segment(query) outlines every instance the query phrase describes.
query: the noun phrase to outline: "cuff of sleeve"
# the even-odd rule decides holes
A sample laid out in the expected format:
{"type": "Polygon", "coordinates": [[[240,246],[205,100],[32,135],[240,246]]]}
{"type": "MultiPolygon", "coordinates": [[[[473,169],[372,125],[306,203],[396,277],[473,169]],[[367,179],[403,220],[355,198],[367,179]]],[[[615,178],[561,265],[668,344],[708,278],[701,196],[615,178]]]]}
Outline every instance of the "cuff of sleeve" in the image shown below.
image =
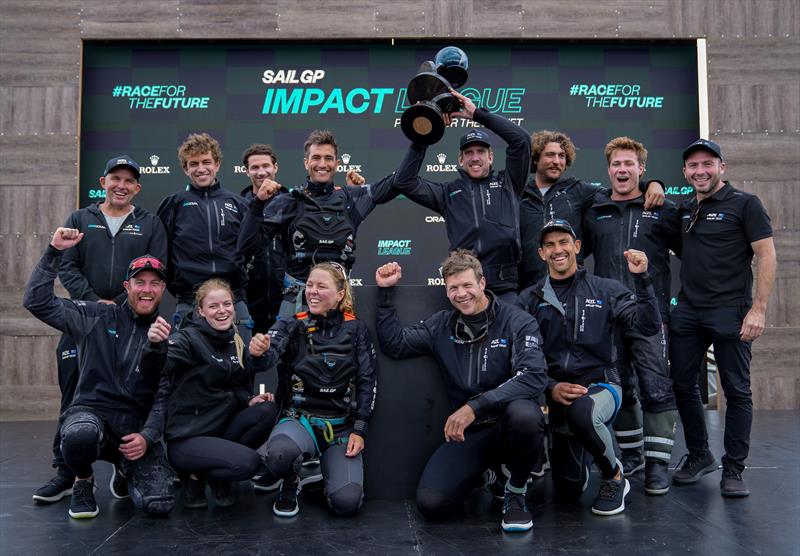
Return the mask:
{"type": "Polygon", "coordinates": [[[482,107],[477,107],[474,112],[473,119],[476,122],[484,125],[488,118],[489,112],[482,107]]]}
{"type": "Polygon", "coordinates": [[[548,394],[551,393],[554,387],[554,386],[559,382],[551,378],[548,378],[548,382],[546,386],[545,390],[548,394]]]}
{"type": "Polygon", "coordinates": [[[155,436],[154,432],[149,429],[143,429],[140,433],[145,440],[149,451],[155,443],[157,439],[153,437],[155,436]]]}
{"type": "Polygon", "coordinates": [[[366,437],[368,428],[368,421],[361,419],[355,419],[353,426],[353,432],[364,438],[366,437]]]}
{"type": "Polygon", "coordinates": [[[485,413],[489,403],[484,395],[481,395],[468,401],[466,404],[468,406],[472,409],[476,416],[476,418],[479,418],[485,413]]]}
{"type": "Polygon", "coordinates": [[[652,284],[652,280],[648,272],[647,271],[640,273],[634,274],[634,284],[637,292],[645,293],[652,284]]]}
{"type": "Polygon", "coordinates": [[[639,189],[642,193],[646,193],[650,183],[655,182],[660,184],[662,188],[666,191],[665,185],[661,180],[655,179],[647,179],[643,180],[640,180],[639,185],[639,189]]]}
{"type": "Polygon", "coordinates": [[[394,301],[394,287],[378,287],[377,305],[386,307],[393,305],[394,301]]]}

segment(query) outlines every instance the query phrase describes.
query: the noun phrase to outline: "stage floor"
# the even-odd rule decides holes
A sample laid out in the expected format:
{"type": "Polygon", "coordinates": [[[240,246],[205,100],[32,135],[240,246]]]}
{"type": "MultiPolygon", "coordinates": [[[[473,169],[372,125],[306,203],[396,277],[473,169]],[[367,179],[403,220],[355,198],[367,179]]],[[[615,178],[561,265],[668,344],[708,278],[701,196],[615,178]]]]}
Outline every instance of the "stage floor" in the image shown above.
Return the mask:
{"type": "MultiPolygon", "coordinates": [[[[223,509],[184,510],[179,504],[169,517],[156,520],[136,511],[127,500],[115,500],[109,492],[110,465],[101,461],[94,468],[99,485],[96,496],[101,511],[96,519],[76,521],[67,516],[68,498],[51,505],[36,505],[31,498],[32,492],[51,476],[49,448],[54,426],[52,422],[0,422],[0,553],[5,554],[252,554],[517,554],[667,554],[686,553],[724,555],[753,554],[779,555],[800,554],[800,411],[756,411],[753,427],[751,451],[745,478],[752,494],[746,499],[723,499],[719,493],[720,472],[711,473],[692,486],[673,487],[667,496],[645,496],[642,473],[633,478],[624,514],[610,517],[595,517],[589,510],[598,485],[596,473],[580,504],[560,505],[553,502],[549,472],[528,490],[535,523],[533,533],[503,534],[499,526],[499,507],[485,491],[476,491],[469,501],[465,518],[443,523],[425,523],[411,500],[366,500],[359,517],[341,519],[328,514],[320,497],[301,501],[301,515],[290,519],[275,518],[270,509],[276,494],[256,495],[247,482],[236,485],[237,505],[223,509]]],[[[722,415],[711,411],[708,416],[712,449],[718,457],[722,455],[722,415]]],[[[681,439],[676,442],[672,468],[685,451],[681,439]]]]}

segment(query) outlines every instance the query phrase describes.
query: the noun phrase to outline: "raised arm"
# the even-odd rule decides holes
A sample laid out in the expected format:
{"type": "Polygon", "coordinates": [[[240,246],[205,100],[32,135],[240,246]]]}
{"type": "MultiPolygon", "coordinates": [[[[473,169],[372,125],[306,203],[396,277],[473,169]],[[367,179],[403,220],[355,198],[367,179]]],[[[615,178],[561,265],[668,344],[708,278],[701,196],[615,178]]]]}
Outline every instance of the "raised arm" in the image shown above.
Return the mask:
{"type": "Polygon", "coordinates": [[[661,316],[651,279],[647,272],[648,262],[645,253],[637,250],[630,249],[623,252],[628,262],[628,269],[634,277],[635,292],[633,294],[621,284],[612,299],[615,320],[623,326],[623,333],[627,336],[633,333],[648,336],[658,333],[661,328],[661,316]]]}

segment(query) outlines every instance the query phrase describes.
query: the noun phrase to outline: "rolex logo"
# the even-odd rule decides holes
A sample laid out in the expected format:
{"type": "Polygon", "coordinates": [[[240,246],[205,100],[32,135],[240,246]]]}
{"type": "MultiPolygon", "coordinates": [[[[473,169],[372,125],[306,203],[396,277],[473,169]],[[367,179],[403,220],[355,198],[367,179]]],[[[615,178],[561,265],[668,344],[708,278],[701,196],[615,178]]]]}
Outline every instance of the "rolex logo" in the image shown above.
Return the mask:
{"type": "Polygon", "coordinates": [[[438,155],[437,153],[437,159],[440,164],[444,164],[446,160],[447,156],[443,153],[439,153],[438,155]]]}
{"type": "Polygon", "coordinates": [[[156,166],[160,160],[158,155],[153,154],[155,155],[151,155],[149,158],[150,161],[152,166],[156,166]]]}
{"type": "Polygon", "coordinates": [[[347,153],[343,153],[341,158],[343,163],[346,165],[349,164],[350,158],[351,160],[351,155],[347,153]]]}
{"type": "Polygon", "coordinates": [[[145,174],[170,174],[170,166],[158,166],[160,159],[159,155],[153,154],[149,158],[151,165],[150,167],[144,166],[140,167],[140,173],[144,175],[145,174]]]}

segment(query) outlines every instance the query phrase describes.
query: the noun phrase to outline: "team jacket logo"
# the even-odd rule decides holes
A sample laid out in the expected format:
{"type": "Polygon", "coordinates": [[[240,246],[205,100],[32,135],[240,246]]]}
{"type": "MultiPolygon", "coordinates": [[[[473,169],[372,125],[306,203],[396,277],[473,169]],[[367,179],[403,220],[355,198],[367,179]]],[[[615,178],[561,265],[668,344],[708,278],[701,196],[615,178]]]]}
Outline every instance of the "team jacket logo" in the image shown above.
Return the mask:
{"type": "Polygon", "coordinates": [[[590,308],[602,308],[603,306],[603,300],[599,299],[587,299],[589,298],[585,299],[585,307],[590,308]]]}
{"type": "Polygon", "coordinates": [[[104,230],[106,229],[106,227],[102,225],[98,224],[90,224],[89,223],[88,228],[94,228],[104,230]]]}
{"type": "Polygon", "coordinates": [[[446,153],[439,153],[435,156],[437,157],[438,164],[430,164],[426,165],[426,170],[429,172],[453,172],[457,171],[457,164],[445,164],[447,157],[446,153]]]}
{"type": "Polygon", "coordinates": [[[194,206],[198,206],[200,205],[196,202],[192,201],[187,201],[182,204],[183,207],[194,206]]]}
{"type": "Polygon", "coordinates": [[[149,157],[150,164],[152,165],[148,167],[144,166],[140,167],[140,174],[170,174],[170,166],[157,166],[160,159],[158,155],[154,154],[149,157]]]}
{"type": "Polygon", "coordinates": [[[230,202],[225,202],[224,205],[225,209],[232,211],[230,212],[239,213],[238,208],[234,203],[230,202]]]}
{"type": "Polygon", "coordinates": [[[508,346],[508,340],[503,338],[495,338],[497,339],[493,339],[490,343],[490,348],[507,348],[508,346]]]}
{"type": "Polygon", "coordinates": [[[706,216],[706,221],[723,221],[725,218],[725,213],[721,213],[711,212],[713,213],[708,213],[706,216]]]}
{"type": "Polygon", "coordinates": [[[651,211],[643,210],[641,214],[642,218],[648,218],[658,220],[660,217],[660,211],[651,211]]]}
{"type": "Polygon", "coordinates": [[[539,344],[539,340],[536,336],[526,335],[525,338],[525,347],[528,348],[533,348],[538,346],[539,344]]]}
{"type": "Polygon", "coordinates": [[[126,234],[139,236],[143,235],[141,230],[141,226],[138,224],[128,224],[122,228],[121,232],[126,234]]]}

